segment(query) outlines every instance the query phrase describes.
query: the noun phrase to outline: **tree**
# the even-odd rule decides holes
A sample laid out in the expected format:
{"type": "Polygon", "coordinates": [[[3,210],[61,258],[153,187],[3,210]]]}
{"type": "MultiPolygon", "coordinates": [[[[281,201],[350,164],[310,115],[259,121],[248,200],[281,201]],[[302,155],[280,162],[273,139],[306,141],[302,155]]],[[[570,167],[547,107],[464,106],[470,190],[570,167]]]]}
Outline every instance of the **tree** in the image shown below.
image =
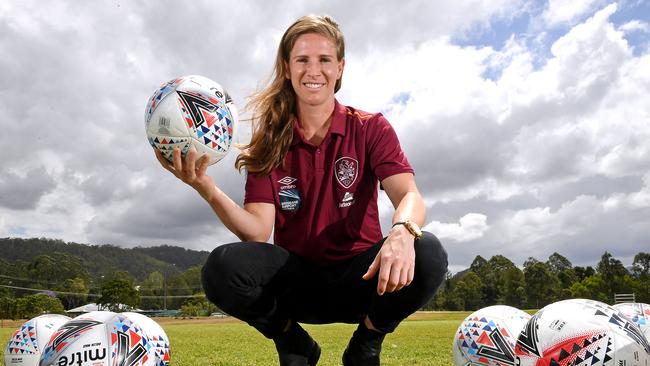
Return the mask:
{"type": "Polygon", "coordinates": [[[202,293],[203,289],[201,279],[202,270],[202,266],[195,266],[189,268],[179,276],[183,279],[188,288],[193,294],[202,293]]]}
{"type": "Polygon", "coordinates": [[[463,305],[461,300],[455,295],[453,291],[454,283],[454,277],[449,270],[446,274],[444,283],[438,290],[434,296],[423,308],[427,310],[460,310],[463,305]]]}
{"type": "Polygon", "coordinates": [[[629,277],[629,273],[622,264],[621,261],[613,257],[609,252],[605,252],[596,267],[596,271],[602,278],[607,287],[606,293],[607,297],[606,303],[612,301],[615,293],[624,293],[632,290],[629,280],[625,277],[629,277]]]}
{"type": "Polygon", "coordinates": [[[638,302],[650,303],[650,253],[641,252],[635,255],[632,265],[633,274],[636,280],[633,286],[633,288],[638,302]]]}
{"type": "Polygon", "coordinates": [[[595,274],[584,279],[581,283],[587,290],[589,295],[584,297],[591,299],[596,300],[603,302],[608,302],[612,299],[607,294],[608,289],[607,285],[603,279],[599,274],[595,274]]]}
{"type": "MultiPolygon", "coordinates": [[[[166,282],[167,290],[167,295],[172,296],[189,296],[193,294],[192,290],[187,283],[186,278],[181,275],[169,278],[166,282]]],[[[166,307],[169,309],[179,309],[185,299],[182,297],[177,297],[175,298],[166,298],[166,307]]]]}
{"type": "Polygon", "coordinates": [[[633,284],[633,290],[635,294],[637,302],[650,303],[650,280],[634,279],[633,284]]]}
{"type": "Polygon", "coordinates": [[[58,276],[57,271],[57,266],[52,257],[48,255],[39,255],[32,260],[27,266],[27,270],[31,278],[39,282],[39,286],[42,288],[46,288],[53,279],[58,276]]]}
{"type": "Polygon", "coordinates": [[[87,294],[90,292],[85,279],[80,277],[66,279],[62,285],[55,288],[58,291],[67,292],[67,294],[60,294],[58,295],[64,307],[68,309],[74,308],[79,306],[83,304],[87,301],[87,294]]]}
{"type": "Polygon", "coordinates": [[[572,263],[565,257],[561,255],[556,252],[554,252],[549,258],[547,262],[546,262],[549,268],[553,273],[558,274],[566,270],[573,268],[572,263]]]}
{"type": "Polygon", "coordinates": [[[589,290],[585,285],[580,282],[576,282],[569,288],[569,292],[572,298],[576,298],[593,299],[589,290]]]}
{"type": "Polygon", "coordinates": [[[154,271],[148,275],[146,279],[142,283],[140,287],[140,293],[142,297],[141,305],[143,309],[151,309],[156,310],[163,309],[163,301],[162,297],[164,294],[164,275],[158,271],[154,271]],[[148,298],[145,296],[155,296],[160,298],[148,298]]]}
{"type": "Polygon", "coordinates": [[[43,288],[51,288],[50,284],[61,285],[67,279],[76,278],[80,278],[87,282],[89,275],[82,262],[78,257],[65,253],[54,252],[50,254],[37,255],[27,266],[27,271],[30,277],[40,283],[43,288]]]}
{"type": "Polygon", "coordinates": [[[10,272],[6,272],[6,268],[9,267],[10,264],[6,261],[1,258],[0,259],[0,275],[7,274],[10,272]]]}
{"type": "Polygon", "coordinates": [[[571,262],[565,257],[556,252],[555,252],[548,258],[547,264],[552,273],[556,275],[560,282],[560,288],[559,299],[564,299],[572,297],[571,294],[570,289],[573,284],[579,280],[571,262]]]}
{"type": "Polygon", "coordinates": [[[219,310],[218,308],[207,300],[204,293],[201,293],[202,296],[190,298],[184,302],[181,308],[181,314],[185,316],[206,316],[210,314],[219,310]]]}
{"type": "Polygon", "coordinates": [[[551,271],[546,263],[538,261],[532,257],[524,263],[526,263],[523,273],[526,286],[526,291],[527,303],[530,307],[539,308],[555,301],[560,289],[560,284],[558,278],[551,271]]]}
{"type": "Polygon", "coordinates": [[[573,268],[577,278],[577,281],[582,281],[586,278],[595,274],[596,273],[593,267],[590,266],[584,267],[577,266],[573,268]]]}
{"type": "Polygon", "coordinates": [[[140,296],[136,288],[133,277],[127,272],[119,271],[121,272],[114,272],[112,276],[104,281],[101,286],[101,296],[97,302],[100,306],[104,307],[111,311],[121,311],[120,304],[126,305],[130,307],[135,307],[139,305],[140,301],[140,296]]]}
{"type": "Polygon", "coordinates": [[[489,272],[483,281],[487,289],[485,292],[486,305],[501,304],[516,306],[522,300],[517,293],[517,288],[521,286],[523,290],[523,275],[520,269],[509,259],[501,255],[495,255],[488,261],[487,265],[489,272]]]}
{"type": "Polygon", "coordinates": [[[469,269],[480,277],[483,277],[487,272],[487,260],[486,260],[481,256],[479,255],[475,257],[475,258],[471,264],[469,269]]]}
{"type": "Polygon", "coordinates": [[[451,290],[447,290],[443,288],[444,289],[439,290],[426,306],[425,309],[457,311],[462,309],[464,305],[462,300],[459,298],[455,292],[451,290]]]}
{"type": "Polygon", "coordinates": [[[483,306],[482,294],[484,285],[480,277],[472,271],[468,271],[464,277],[457,282],[453,291],[455,295],[462,303],[462,310],[476,310],[483,306]]]}
{"type": "Polygon", "coordinates": [[[641,252],[636,254],[633,261],[632,266],[632,270],[635,277],[643,280],[647,280],[650,276],[650,253],[641,252]]]}
{"type": "Polygon", "coordinates": [[[39,315],[46,313],[64,314],[64,309],[62,304],[58,298],[49,296],[44,294],[35,294],[33,295],[25,296],[17,299],[15,303],[16,309],[16,314],[18,318],[30,319],[39,315]]]}
{"type": "Polygon", "coordinates": [[[518,308],[524,305],[524,300],[526,296],[525,291],[525,281],[523,273],[518,267],[513,267],[505,270],[502,274],[502,282],[500,290],[501,296],[501,302],[506,305],[512,306],[518,308]]]}
{"type": "Polygon", "coordinates": [[[6,296],[0,296],[0,319],[17,319],[18,315],[16,309],[16,300],[14,297],[6,296]]]}
{"type": "Polygon", "coordinates": [[[503,263],[505,261],[509,261],[505,257],[498,255],[493,257],[482,267],[482,272],[479,278],[481,279],[483,285],[482,290],[483,294],[482,298],[483,302],[479,303],[480,307],[496,304],[499,300],[500,295],[499,290],[499,282],[500,272],[503,267],[507,267],[507,264],[503,263]]]}
{"type": "Polygon", "coordinates": [[[506,304],[515,306],[521,302],[521,292],[516,289],[523,290],[523,276],[520,269],[509,259],[501,255],[496,255],[491,257],[489,261],[485,261],[482,257],[477,256],[470,267],[470,270],[478,276],[482,282],[482,293],[480,307],[498,304],[506,304]]]}

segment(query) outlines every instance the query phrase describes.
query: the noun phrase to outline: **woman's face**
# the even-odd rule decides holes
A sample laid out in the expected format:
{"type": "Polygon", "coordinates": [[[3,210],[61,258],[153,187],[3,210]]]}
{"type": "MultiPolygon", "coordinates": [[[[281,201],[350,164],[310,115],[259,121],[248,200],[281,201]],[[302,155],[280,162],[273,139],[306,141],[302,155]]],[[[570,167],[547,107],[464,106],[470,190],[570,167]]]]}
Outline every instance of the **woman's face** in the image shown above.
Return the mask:
{"type": "Polygon", "coordinates": [[[316,106],[333,101],[336,81],[341,77],[344,65],[344,60],[337,60],[336,44],[330,38],[314,33],[308,33],[298,37],[290,53],[285,77],[290,80],[297,96],[298,104],[316,106]]]}

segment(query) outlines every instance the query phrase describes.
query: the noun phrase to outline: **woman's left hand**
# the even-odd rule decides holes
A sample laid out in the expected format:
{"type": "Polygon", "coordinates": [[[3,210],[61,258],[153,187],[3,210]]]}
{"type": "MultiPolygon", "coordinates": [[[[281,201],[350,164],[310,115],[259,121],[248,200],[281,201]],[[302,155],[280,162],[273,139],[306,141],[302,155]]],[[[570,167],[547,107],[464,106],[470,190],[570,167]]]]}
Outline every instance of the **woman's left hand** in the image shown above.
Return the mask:
{"type": "Polygon", "coordinates": [[[372,279],[378,273],[378,279],[377,294],[382,295],[386,292],[390,293],[398,291],[412,282],[414,276],[415,264],[414,236],[401,224],[392,228],[382,247],[372,263],[369,267],[367,272],[363,275],[363,279],[368,280],[372,279]]]}

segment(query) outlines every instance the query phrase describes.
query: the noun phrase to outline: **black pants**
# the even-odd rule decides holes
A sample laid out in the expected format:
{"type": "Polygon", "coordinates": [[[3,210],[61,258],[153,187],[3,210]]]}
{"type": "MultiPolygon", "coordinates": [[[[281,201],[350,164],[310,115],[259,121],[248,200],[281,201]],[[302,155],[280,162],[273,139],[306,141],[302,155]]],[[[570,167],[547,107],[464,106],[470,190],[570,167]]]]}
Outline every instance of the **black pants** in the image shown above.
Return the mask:
{"type": "Polygon", "coordinates": [[[225,312],[250,324],[270,339],[281,331],[289,319],[300,323],[321,324],[338,322],[349,323],[359,323],[367,315],[377,329],[387,333],[393,331],[402,320],[420,308],[429,301],[445,277],[447,270],[447,254],[437,238],[432,234],[425,232],[422,238],[415,243],[416,258],[414,278],[412,283],[398,291],[380,296],[376,293],[378,275],[367,281],[362,278],[378,252],[384,239],[365,252],[343,262],[324,268],[309,263],[278,246],[264,243],[244,242],[223,245],[216,248],[210,255],[203,268],[202,281],[207,298],[225,312]]]}

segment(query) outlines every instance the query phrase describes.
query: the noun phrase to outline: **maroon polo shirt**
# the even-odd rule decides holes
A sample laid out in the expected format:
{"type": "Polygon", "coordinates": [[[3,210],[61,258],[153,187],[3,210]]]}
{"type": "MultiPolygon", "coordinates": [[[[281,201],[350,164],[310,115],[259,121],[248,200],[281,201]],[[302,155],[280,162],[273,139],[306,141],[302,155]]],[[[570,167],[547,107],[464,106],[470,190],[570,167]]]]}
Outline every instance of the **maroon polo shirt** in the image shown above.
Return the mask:
{"type": "Polygon", "coordinates": [[[402,150],[395,132],[381,113],[371,114],[342,105],[336,101],[329,131],[319,146],[315,146],[306,141],[296,123],[294,127],[294,137],[285,160],[285,168],[275,168],[268,177],[248,174],[245,191],[245,203],[262,202],[275,204],[274,243],[314,263],[325,265],[349,258],[368,249],[382,238],[377,203],[378,183],[393,174],[414,172],[402,150]]]}

